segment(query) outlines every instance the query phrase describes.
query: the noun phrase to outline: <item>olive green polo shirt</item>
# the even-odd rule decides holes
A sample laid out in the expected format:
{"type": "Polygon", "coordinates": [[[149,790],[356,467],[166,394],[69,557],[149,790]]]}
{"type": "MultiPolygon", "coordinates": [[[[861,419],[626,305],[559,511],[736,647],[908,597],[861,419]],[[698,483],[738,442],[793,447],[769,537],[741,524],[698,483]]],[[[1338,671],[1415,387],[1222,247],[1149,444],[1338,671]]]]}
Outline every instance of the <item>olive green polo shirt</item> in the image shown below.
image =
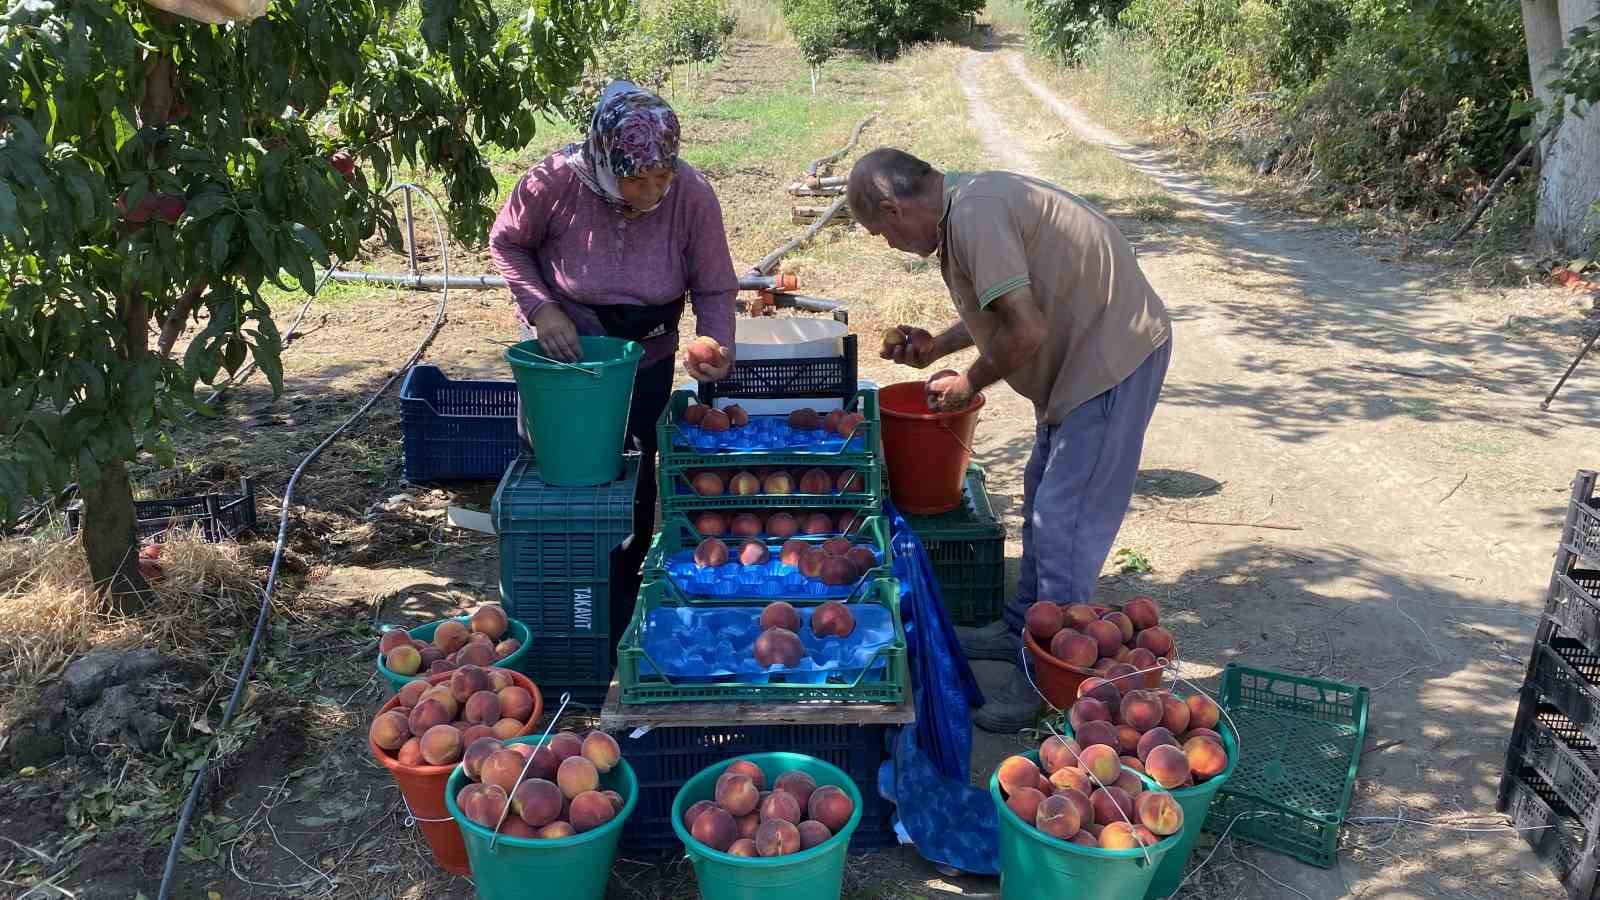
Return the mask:
{"type": "Polygon", "coordinates": [[[998,322],[985,308],[998,297],[1026,285],[1048,328],[1036,356],[1004,379],[1014,390],[1033,401],[1040,421],[1058,425],[1074,408],[1120,383],[1170,337],[1171,324],[1167,311],[1141,271],[1130,244],[1115,225],[1087,202],[1050,182],[1008,172],[946,173],[939,253],[942,274],[960,316],[981,352],[987,354],[998,322]]]}

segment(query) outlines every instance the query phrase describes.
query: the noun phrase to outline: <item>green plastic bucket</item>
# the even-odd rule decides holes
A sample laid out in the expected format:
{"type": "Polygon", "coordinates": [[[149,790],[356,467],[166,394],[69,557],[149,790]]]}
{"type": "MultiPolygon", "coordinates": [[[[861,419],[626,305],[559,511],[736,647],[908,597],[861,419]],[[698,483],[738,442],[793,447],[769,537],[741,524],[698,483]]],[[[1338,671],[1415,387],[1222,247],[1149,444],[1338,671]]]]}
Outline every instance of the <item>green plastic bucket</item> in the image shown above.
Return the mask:
{"type": "MultiPolygon", "coordinates": [[[[625,800],[624,806],[611,821],[594,830],[564,838],[544,840],[520,838],[501,834],[492,849],[493,831],[465,818],[454,798],[469,781],[461,765],[451,775],[446,788],[446,805],[461,830],[478,899],[483,900],[520,900],[533,896],[578,900],[604,900],[623,825],[638,804],[638,779],[625,759],[610,771],[600,776],[601,788],[618,792],[625,800]]],[[[543,743],[540,735],[510,740],[506,743],[543,743]]]]}
{"type": "Polygon", "coordinates": [[[775,752],[748,755],[713,764],[691,778],[677,793],[671,811],[672,827],[684,845],[694,867],[702,900],[836,900],[841,894],[849,841],[861,818],[862,797],[858,788],[842,770],[820,759],[797,753],[775,752]],[[812,776],[818,786],[833,785],[847,792],[856,807],[845,827],[824,843],[799,853],[767,858],[747,858],[716,851],[694,840],[683,825],[683,816],[688,807],[699,800],[713,800],[717,778],[737,759],[750,760],[763,770],[770,786],[783,772],[800,771],[812,776]]]}
{"type": "MultiPolygon", "coordinates": [[[[1238,744],[1233,730],[1224,718],[1215,729],[1222,737],[1229,761],[1227,768],[1214,778],[1193,787],[1170,790],[1184,811],[1184,826],[1177,836],[1178,841],[1158,866],[1145,898],[1160,898],[1169,896],[1175,892],[1182,881],[1187,864],[1200,835],[1215,795],[1234,772],[1239,760],[1238,744]]],[[[1063,716],[1057,727],[1065,737],[1073,737],[1073,731],[1063,716]]]]}
{"type": "Polygon", "coordinates": [[[521,403],[521,412],[545,483],[558,486],[588,486],[612,482],[620,477],[626,427],[635,376],[643,350],[641,344],[616,338],[580,336],[582,359],[576,364],[562,364],[545,357],[537,341],[524,341],[506,349],[505,357],[512,367],[521,403]]]}
{"type": "MultiPolygon", "coordinates": [[[[1178,843],[1179,835],[1173,835],[1148,848],[1124,850],[1092,848],[1050,837],[1016,815],[1006,804],[999,785],[998,770],[990,778],[990,791],[999,819],[1000,879],[1002,900],[1034,900],[1041,897],[1069,897],[1075,900],[1143,900],[1158,866],[1178,843]]],[[[1149,788],[1159,789],[1159,784],[1136,772],[1149,788]]],[[[1036,750],[1022,755],[1038,763],[1036,750]]]]}
{"type": "MultiPolygon", "coordinates": [[[[519,648],[503,659],[496,660],[492,666],[520,671],[520,661],[528,654],[532,635],[526,625],[519,621],[508,617],[508,634],[520,642],[519,648]]],[[[383,655],[379,653],[376,660],[377,670],[387,685],[389,695],[394,694],[408,682],[416,678],[425,677],[428,673],[422,670],[413,675],[404,675],[388,669],[384,662],[383,655]]],[[[409,630],[411,638],[430,643],[438,626],[445,620],[441,619],[409,630]]],[[[470,626],[469,617],[460,616],[454,619],[470,626]]]]}

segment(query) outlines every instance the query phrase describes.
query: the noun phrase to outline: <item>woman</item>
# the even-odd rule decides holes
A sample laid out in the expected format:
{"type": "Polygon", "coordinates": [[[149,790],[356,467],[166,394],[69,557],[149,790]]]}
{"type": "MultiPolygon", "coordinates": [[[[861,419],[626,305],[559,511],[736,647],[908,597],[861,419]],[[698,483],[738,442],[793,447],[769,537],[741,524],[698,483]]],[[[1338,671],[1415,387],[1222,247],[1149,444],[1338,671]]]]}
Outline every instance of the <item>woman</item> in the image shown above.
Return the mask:
{"type": "Polygon", "coordinates": [[[619,80],[608,85],[597,105],[586,140],[550,155],[523,175],[490,231],[490,253],[508,283],[522,323],[523,339],[537,339],[545,355],[567,363],[581,359],[578,335],[607,335],[641,342],[645,350],[635,380],[626,441],[642,455],[634,506],[634,532],[618,560],[628,578],[612,584],[610,613],[613,647],[631,612],[638,571],[653,534],[656,497],[656,423],[671,393],[679,324],[686,302],[694,308],[697,334],[714,339],[724,350],[720,366],[683,365],[690,376],[702,382],[725,378],[733,365],[736,281],[719,204],[704,176],[678,158],[680,131],[677,116],[663,100],[631,83],[619,80]]]}

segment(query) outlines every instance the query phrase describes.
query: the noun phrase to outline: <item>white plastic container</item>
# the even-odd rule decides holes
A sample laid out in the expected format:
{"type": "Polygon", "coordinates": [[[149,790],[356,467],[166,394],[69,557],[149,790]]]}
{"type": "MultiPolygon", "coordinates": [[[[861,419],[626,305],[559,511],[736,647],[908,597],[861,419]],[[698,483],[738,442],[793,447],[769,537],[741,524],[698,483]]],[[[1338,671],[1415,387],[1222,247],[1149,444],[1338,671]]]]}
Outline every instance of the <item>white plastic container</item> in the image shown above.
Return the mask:
{"type": "MultiPolygon", "coordinates": [[[[843,339],[848,332],[848,325],[831,319],[794,316],[787,317],[740,318],[736,324],[735,348],[736,358],[740,360],[763,360],[843,356],[843,339]]],[[[824,414],[843,405],[838,401],[815,398],[777,399],[737,399],[724,398],[717,401],[717,406],[724,407],[738,403],[751,415],[785,415],[797,409],[809,407],[824,414]]]]}

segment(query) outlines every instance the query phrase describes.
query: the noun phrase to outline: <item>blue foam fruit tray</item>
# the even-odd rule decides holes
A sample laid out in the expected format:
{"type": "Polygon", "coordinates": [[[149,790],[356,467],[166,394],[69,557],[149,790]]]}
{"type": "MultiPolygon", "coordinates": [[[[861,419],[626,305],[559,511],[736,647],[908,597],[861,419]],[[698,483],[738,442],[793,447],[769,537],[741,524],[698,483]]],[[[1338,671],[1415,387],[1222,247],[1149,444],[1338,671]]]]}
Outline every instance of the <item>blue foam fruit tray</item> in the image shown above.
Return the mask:
{"type": "MultiPolygon", "coordinates": [[[[860,579],[845,585],[827,585],[818,580],[806,578],[796,567],[782,563],[778,558],[778,548],[769,547],[773,556],[767,563],[756,566],[744,566],[734,560],[716,568],[703,568],[694,563],[694,550],[683,550],[668,557],[665,567],[669,577],[678,589],[689,596],[712,597],[756,596],[776,599],[822,600],[847,598],[854,594],[860,579]]],[[[882,555],[874,550],[879,565],[883,564],[882,555]]],[[[737,554],[737,546],[730,551],[737,554]]]]}
{"type": "Polygon", "coordinates": [[[681,422],[675,424],[672,439],[674,449],[702,452],[731,451],[767,451],[790,450],[844,452],[866,452],[866,441],[861,433],[854,434],[848,441],[825,429],[799,430],[789,427],[785,416],[754,416],[747,425],[715,433],[681,422]]]}
{"type": "Polygon", "coordinates": [[[786,669],[776,663],[764,671],[754,659],[753,648],[760,631],[761,607],[664,607],[649,611],[645,619],[641,644],[647,655],[640,665],[642,675],[662,675],[677,683],[740,681],[744,683],[821,683],[858,678],[862,672],[884,671],[887,662],[877,654],[895,641],[895,628],[889,609],[872,603],[849,604],[856,624],[849,638],[815,637],[809,625],[814,608],[798,608],[802,624],[799,635],[806,654],[796,668],[786,669]]]}

